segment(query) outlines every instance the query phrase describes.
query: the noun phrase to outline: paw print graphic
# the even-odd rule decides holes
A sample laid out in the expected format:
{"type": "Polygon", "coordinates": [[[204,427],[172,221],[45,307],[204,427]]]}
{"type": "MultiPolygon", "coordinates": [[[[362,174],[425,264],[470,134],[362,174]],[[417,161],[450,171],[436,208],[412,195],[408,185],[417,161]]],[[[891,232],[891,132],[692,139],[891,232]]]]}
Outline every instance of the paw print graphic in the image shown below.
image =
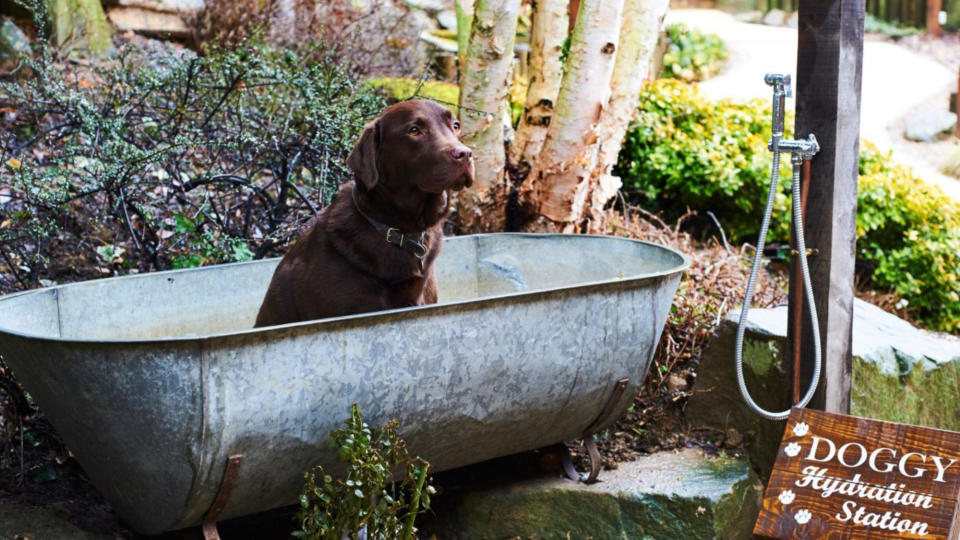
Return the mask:
{"type": "Polygon", "coordinates": [[[787,445],[784,449],[785,454],[790,457],[795,457],[800,453],[801,447],[798,443],[792,442],[787,445]]]}
{"type": "Polygon", "coordinates": [[[805,436],[809,431],[809,425],[803,422],[795,424],[793,431],[794,435],[801,437],[805,436]]]}
{"type": "Polygon", "coordinates": [[[795,500],[795,495],[793,491],[788,489],[780,493],[778,497],[779,501],[784,505],[788,505],[795,500]]]}
{"type": "Polygon", "coordinates": [[[803,525],[809,522],[812,517],[812,513],[805,509],[801,509],[795,513],[794,518],[798,524],[803,525]]]}

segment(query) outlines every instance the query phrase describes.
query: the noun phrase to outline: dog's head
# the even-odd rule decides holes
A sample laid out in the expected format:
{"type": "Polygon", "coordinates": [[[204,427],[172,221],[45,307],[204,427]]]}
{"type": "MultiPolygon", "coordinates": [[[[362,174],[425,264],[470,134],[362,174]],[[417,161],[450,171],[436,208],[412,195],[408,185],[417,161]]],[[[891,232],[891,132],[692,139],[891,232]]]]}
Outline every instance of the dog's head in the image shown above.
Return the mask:
{"type": "Polygon", "coordinates": [[[347,164],[368,190],[378,184],[404,181],[412,183],[423,192],[437,193],[450,189],[457,190],[472,185],[474,176],[472,151],[460,142],[460,126],[458,121],[448,109],[434,102],[425,100],[413,100],[398,103],[387,108],[379,118],[365,127],[356,146],[348,157],[347,164]]]}

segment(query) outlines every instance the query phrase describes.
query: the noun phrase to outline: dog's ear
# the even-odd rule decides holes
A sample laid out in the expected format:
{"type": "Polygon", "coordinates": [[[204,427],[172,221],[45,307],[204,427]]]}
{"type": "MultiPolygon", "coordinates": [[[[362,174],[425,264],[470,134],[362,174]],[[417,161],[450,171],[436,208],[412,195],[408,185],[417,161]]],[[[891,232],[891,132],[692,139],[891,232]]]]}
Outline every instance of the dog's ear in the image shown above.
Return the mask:
{"type": "Polygon", "coordinates": [[[347,159],[347,165],[353,172],[358,180],[368,189],[372,189],[379,181],[379,176],[377,168],[377,157],[379,149],[379,129],[378,122],[374,121],[365,126],[356,145],[347,159]]]}

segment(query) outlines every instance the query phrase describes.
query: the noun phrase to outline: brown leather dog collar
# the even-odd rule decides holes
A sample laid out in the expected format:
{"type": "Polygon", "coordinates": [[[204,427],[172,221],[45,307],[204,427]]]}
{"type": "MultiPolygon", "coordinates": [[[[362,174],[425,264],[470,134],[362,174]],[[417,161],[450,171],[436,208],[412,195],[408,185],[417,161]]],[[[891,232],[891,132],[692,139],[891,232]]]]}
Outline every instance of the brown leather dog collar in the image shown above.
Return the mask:
{"type": "Polygon", "coordinates": [[[423,259],[427,253],[427,249],[424,243],[426,232],[422,230],[417,236],[405,235],[400,229],[386,225],[370,216],[361,209],[358,200],[356,186],[351,191],[353,204],[358,213],[366,219],[378,232],[387,243],[404,250],[412,254],[417,258],[420,271],[423,272],[423,259]]]}

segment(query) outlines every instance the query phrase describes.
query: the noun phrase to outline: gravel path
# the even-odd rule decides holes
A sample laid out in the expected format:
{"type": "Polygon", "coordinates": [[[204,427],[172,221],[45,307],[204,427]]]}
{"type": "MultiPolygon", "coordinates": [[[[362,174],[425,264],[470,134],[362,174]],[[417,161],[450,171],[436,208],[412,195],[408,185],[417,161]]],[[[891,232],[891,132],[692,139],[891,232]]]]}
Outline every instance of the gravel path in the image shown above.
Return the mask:
{"type": "MultiPolygon", "coordinates": [[[[894,159],[912,167],[918,176],[938,185],[954,198],[960,200],[960,181],[940,173],[937,169],[949,145],[940,142],[930,147],[904,140],[901,135],[906,117],[912,110],[925,103],[946,104],[951,86],[956,80],[957,72],[928,57],[891,42],[868,39],[864,45],[861,106],[861,136],[883,149],[893,150],[894,159]]],[[[797,30],[788,28],[738,22],[728,13],[715,10],[682,9],[671,11],[666,22],[681,22],[718,35],[725,41],[732,55],[721,74],[700,84],[701,92],[713,99],[729,98],[736,99],[760,98],[768,101],[771,97],[770,88],[763,83],[763,75],[768,72],[789,72],[795,78],[797,30]]],[[[792,99],[786,104],[790,108],[794,107],[792,99]]]]}

